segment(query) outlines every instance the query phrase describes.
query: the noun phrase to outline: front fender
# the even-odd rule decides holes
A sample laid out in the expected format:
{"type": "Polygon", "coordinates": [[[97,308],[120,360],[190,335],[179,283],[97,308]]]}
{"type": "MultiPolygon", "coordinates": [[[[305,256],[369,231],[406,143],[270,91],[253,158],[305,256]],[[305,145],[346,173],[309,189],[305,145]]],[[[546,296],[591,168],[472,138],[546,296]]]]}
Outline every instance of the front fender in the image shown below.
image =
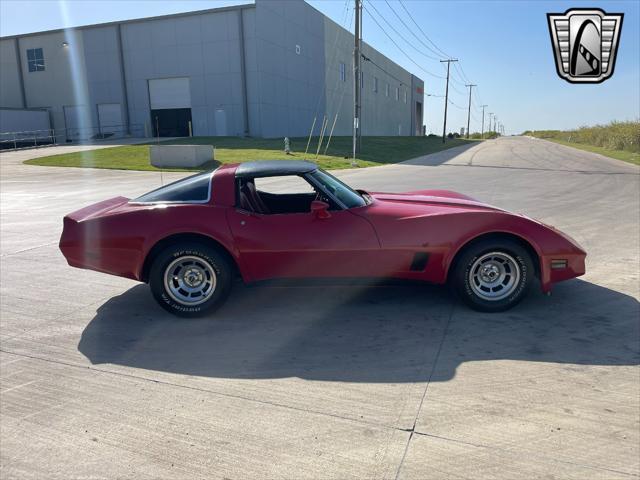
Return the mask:
{"type": "Polygon", "coordinates": [[[504,235],[513,237],[527,245],[536,254],[542,292],[549,292],[553,283],[583,275],[585,271],[585,261],[586,253],[578,243],[567,235],[552,227],[524,216],[502,212],[485,213],[471,213],[461,215],[468,218],[459,220],[470,226],[469,230],[452,245],[445,260],[445,269],[447,277],[452,264],[459,252],[472,243],[490,235],[504,235]],[[563,261],[567,264],[560,268],[563,261]]]}

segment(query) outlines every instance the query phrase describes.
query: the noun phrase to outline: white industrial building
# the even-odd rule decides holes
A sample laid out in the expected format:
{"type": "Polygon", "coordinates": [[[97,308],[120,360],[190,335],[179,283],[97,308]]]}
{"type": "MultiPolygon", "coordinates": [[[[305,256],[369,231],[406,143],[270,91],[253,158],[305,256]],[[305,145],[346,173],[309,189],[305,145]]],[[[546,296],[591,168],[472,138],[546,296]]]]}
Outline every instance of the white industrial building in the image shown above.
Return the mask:
{"type": "MultiPolygon", "coordinates": [[[[0,38],[0,132],[43,128],[45,124],[69,141],[113,135],[159,136],[215,136],[292,137],[308,135],[315,118],[317,134],[325,114],[330,124],[337,117],[334,135],[350,135],[352,130],[353,90],[353,34],[301,0],[257,0],[253,4],[20,35],[0,38]]],[[[362,54],[373,61],[362,63],[362,135],[418,135],[422,134],[423,81],[365,43],[362,54]]]]}

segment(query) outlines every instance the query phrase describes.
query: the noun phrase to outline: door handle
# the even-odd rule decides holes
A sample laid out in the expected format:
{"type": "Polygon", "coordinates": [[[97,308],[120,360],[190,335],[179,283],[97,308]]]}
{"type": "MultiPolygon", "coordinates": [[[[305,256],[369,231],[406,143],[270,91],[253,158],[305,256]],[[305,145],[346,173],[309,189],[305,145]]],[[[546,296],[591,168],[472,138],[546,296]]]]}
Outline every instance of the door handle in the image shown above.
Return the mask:
{"type": "Polygon", "coordinates": [[[259,219],[261,217],[254,212],[242,209],[236,209],[236,212],[241,215],[245,216],[259,219]]]}

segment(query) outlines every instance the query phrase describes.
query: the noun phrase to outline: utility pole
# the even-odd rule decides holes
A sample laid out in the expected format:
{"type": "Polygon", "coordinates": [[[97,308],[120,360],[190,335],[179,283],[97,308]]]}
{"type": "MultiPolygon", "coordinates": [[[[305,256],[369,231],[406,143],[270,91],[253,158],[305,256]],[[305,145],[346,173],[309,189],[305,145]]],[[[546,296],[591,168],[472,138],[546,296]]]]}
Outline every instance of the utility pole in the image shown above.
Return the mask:
{"type": "Polygon", "coordinates": [[[493,131],[497,133],[497,117],[498,119],[497,115],[494,115],[494,126],[493,131]]]}
{"type": "Polygon", "coordinates": [[[494,114],[495,113],[491,112],[487,115],[489,115],[489,120],[488,133],[492,132],[491,131],[492,123],[492,117],[494,114]]]}
{"type": "Polygon", "coordinates": [[[445,94],[445,107],[444,114],[443,131],[442,142],[445,143],[446,133],[447,110],[448,104],[448,91],[449,85],[450,63],[453,62],[457,62],[457,59],[450,59],[446,60],[440,60],[441,63],[447,63],[446,91],[445,94]]]}
{"type": "Polygon", "coordinates": [[[484,139],[484,129],[485,111],[485,107],[489,106],[487,105],[482,105],[482,122],[481,135],[481,139],[484,139]]]}
{"type": "Polygon", "coordinates": [[[468,113],[467,130],[466,134],[466,138],[469,139],[470,118],[471,102],[472,88],[478,85],[474,84],[467,84],[464,86],[469,87],[469,96],[468,113]]]}
{"type": "Polygon", "coordinates": [[[354,79],[354,108],[353,131],[353,154],[352,165],[356,165],[356,155],[360,150],[360,122],[361,104],[360,106],[361,86],[360,80],[361,72],[361,41],[362,35],[361,26],[362,0],[355,0],[355,33],[353,65],[354,79]]]}

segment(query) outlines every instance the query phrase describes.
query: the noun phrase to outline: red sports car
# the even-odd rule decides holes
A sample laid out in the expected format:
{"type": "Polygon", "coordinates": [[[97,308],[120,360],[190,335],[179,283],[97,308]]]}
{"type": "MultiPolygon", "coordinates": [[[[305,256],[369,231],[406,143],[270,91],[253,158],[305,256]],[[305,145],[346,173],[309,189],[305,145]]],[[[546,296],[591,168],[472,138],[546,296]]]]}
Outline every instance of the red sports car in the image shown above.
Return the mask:
{"type": "Polygon", "coordinates": [[[132,200],[118,196],[66,215],[59,247],[71,266],[95,270],[149,283],[155,299],[167,310],[181,316],[196,316],[221,305],[229,293],[236,273],[247,283],[279,278],[396,278],[450,284],[463,300],[474,309],[493,312],[508,309],[522,299],[536,276],[544,292],[549,292],[553,283],[585,274],[585,252],[574,240],[557,230],[525,216],[505,211],[448,190],[426,190],[395,194],[355,190],[309,161],[261,161],[227,165],[174,182],[132,200]]]}

